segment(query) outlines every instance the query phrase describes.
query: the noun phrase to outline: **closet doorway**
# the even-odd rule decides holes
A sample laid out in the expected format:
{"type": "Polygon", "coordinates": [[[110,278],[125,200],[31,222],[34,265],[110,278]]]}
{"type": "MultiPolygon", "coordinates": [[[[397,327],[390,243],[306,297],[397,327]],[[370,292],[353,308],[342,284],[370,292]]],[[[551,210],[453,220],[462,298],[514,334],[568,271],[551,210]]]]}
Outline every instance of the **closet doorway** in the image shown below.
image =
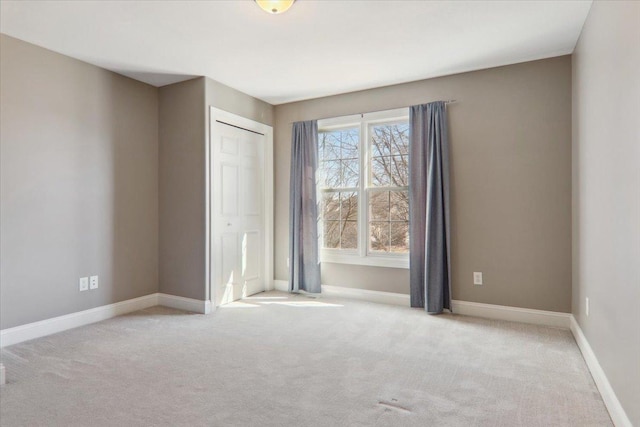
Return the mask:
{"type": "Polygon", "coordinates": [[[273,155],[272,127],[211,107],[210,114],[209,175],[209,270],[210,296],[214,307],[229,303],[272,288],[273,278],[272,240],[273,230],[273,155]]]}

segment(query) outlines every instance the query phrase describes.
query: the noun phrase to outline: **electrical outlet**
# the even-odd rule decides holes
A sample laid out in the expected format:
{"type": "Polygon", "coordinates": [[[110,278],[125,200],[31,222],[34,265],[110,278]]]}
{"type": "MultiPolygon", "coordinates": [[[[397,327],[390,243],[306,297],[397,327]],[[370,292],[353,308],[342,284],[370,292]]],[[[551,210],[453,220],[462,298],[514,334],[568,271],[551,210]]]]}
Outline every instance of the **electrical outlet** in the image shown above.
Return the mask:
{"type": "Polygon", "coordinates": [[[473,275],[474,285],[483,285],[483,273],[481,272],[474,272],[473,275]]]}
{"type": "Polygon", "coordinates": [[[99,287],[98,282],[98,277],[97,275],[95,276],[91,276],[89,282],[89,288],[92,290],[96,289],[99,287]]]}
{"type": "Polygon", "coordinates": [[[81,277],[79,281],[79,291],[87,291],[89,288],[89,278],[87,277],[81,277]]]}
{"type": "Polygon", "coordinates": [[[586,296],[585,303],[585,313],[587,317],[589,316],[590,306],[589,302],[589,298],[587,297],[586,296]]]}

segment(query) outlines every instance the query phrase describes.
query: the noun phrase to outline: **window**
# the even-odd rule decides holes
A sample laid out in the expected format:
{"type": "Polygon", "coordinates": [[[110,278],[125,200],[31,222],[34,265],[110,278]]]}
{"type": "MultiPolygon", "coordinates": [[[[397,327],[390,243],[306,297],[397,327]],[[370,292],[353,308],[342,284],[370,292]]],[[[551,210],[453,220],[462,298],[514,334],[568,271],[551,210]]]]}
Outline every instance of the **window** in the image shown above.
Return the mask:
{"type": "Polygon", "coordinates": [[[323,248],[340,249],[358,249],[358,206],[360,173],[359,140],[359,128],[348,128],[324,131],[319,132],[319,167],[321,180],[323,232],[323,248]]]}
{"type": "Polygon", "coordinates": [[[393,253],[408,253],[409,206],[408,199],[408,170],[409,126],[407,121],[369,125],[370,156],[368,160],[371,173],[369,193],[369,243],[371,251],[393,253]]]}
{"type": "Polygon", "coordinates": [[[408,170],[409,136],[408,108],[384,112],[322,120],[318,122],[320,214],[319,223],[321,243],[321,261],[331,262],[408,268],[409,236],[408,170]]]}

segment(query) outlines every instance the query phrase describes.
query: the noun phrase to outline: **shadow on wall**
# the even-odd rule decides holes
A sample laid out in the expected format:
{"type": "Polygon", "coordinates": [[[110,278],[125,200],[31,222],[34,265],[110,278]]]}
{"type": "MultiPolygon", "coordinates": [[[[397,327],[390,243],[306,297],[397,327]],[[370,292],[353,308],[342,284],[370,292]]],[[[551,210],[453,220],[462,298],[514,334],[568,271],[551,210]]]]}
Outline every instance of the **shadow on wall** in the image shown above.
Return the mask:
{"type": "MultiPolygon", "coordinates": [[[[109,301],[120,301],[153,293],[158,291],[158,232],[159,228],[158,209],[158,92],[154,89],[152,109],[147,100],[129,95],[132,81],[124,79],[112,79],[110,89],[106,92],[112,94],[111,107],[112,127],[111,131],[110,152],[111,160],[109,164],[112,169],[104,174],[111,176],[111,185],[105,184],[105,201],[111,199],[112,215],[104,220],[106,227],[103,241],[108,243],[100,255],[105,256],[109,253],[110,260],[105,259],[105,266],[110,266],[111,283],[109,301]],[[145,125],[139,125],[142,113],[145,125]]],[[[99,253],[102,248],[95,248],[99,253]]]]}

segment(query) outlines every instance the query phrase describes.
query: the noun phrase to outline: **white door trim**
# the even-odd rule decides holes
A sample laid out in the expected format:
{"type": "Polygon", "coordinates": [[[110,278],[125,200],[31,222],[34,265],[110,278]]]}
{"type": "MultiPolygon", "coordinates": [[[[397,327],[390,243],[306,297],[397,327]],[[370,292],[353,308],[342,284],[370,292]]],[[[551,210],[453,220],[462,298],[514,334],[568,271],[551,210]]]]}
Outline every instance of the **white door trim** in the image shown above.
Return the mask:
{"type": "Polygon", "coordinates": [[[211,307],[215,310],[215,285],[212,272],[212,213],[213,187],[211,183],[212,152],[211,148],[213,124],[216,120],[251,131],[265,135],[264,168],[264,251],[265,255],[264,270],[265,290],[273,290],[273,228],[274,220],[273,215],[274,181],[273,158],[273,128],[265,124],[210,106],[209,111],[209,130],[206,145],[206,228],[206,270],[205,274],[206,282],[206,299],[211,301],[211,307]]]}

